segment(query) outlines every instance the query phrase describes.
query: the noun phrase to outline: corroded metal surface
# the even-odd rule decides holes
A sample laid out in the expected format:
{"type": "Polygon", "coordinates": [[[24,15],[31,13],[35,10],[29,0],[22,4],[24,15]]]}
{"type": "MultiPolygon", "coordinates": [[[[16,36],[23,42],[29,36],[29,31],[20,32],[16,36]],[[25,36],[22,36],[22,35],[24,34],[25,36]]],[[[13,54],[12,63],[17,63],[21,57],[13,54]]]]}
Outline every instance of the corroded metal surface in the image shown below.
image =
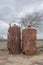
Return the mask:
{"type": "Polygon", "coordinates": [[[31,55],[31,54],[35,54],[36,50],[36,30],[34,28],[30,27],[28,27],[28,28],[23,30],[22,33],[22,47],[23,53],[31,55]]]}
{"type": "Polygon", "coordinates": [[[18,25],[13,25],[15,26],[10,27],[8,31],[8,47],[9,53],[16,54],[18,54],[20,51],[20,27],[16,26],[18,25]]]}

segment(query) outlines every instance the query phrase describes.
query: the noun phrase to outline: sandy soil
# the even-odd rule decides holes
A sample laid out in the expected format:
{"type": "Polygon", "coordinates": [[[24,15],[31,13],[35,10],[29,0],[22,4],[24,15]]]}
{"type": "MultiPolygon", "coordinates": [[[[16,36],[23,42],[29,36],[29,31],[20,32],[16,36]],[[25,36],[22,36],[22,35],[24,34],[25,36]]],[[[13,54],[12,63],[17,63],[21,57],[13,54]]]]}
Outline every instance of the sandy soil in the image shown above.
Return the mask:
{"type": "Polygon", "coordinates": [[[8,52],[8,50],[1,50],[0,53],[0,65],[43,65],[43,51],[38,52],[40,51],[38,51],[36,55],[30,56],[21,54],[17,55],[10,55],[8,52]]]}

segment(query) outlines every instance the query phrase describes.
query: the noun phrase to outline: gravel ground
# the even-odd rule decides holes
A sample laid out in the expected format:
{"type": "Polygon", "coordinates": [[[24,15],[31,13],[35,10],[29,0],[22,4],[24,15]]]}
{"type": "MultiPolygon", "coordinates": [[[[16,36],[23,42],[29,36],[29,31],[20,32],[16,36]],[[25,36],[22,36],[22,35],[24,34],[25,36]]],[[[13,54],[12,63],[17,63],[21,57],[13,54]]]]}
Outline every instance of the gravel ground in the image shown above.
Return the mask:
{"type": "Polygon", "coordinates": [[[43,65],[43,51],[37,52],[37,54],[32,56],[25,55],[21,54],[17,55],[10,55],[8,52],[8,50],[1,50],[0,53],[0,65],[43,65]]]}

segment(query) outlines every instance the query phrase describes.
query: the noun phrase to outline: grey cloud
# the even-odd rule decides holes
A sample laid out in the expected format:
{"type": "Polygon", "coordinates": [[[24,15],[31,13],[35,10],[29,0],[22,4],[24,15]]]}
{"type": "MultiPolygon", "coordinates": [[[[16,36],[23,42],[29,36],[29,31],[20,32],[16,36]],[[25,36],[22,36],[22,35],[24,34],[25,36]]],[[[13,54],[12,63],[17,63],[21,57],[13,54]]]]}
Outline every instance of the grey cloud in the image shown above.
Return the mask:
{"type": "MultiPolygon", "coordinates": [[[[12,23],[12,22],[15,22],[19,17],[24,16],[26,14],[33,12],[33,11],[39,11],[40,10],[40,12],[43,11],[43,7],[42,8],[40,6],[41,5],[41,2],[43,4],[43,0],[0,0],[0,20],[7,22],[7,23],[12,23]],[[40,9],[41,9],[41,10],[40,9]]],[[[41,33],[43,32],[43,29],[42,28],[43,28],[43,23],[40,23],[40,27],[39,28],[40,30],[38,31],[41,33]]],[[[3,29],[4,30],[4,32],[3,31],[0,31],[3,32],[2,34],[6,34],[7,33],[7,30],[6,29],[3,29]]],[[[42,20],[43,20],[43,19],[42,20]]]]}
{"type": "Polygon", "coordinates": [[[0,1],[1,5],[0,3],[1,7],[0,5],[0,19],[5,19],[7,21],[11,19],[12,20],[16,15],[15,7],[14,4],[15,6],[15,1],[13,0],[5,0],[3,1],[4,0],[0,1]],[[15,12],[15,13],[14,14],[14,12],[15,12]]]}
{"type": "Polygon", "coordinates": [[[27,13],[25,10],[27,9],[28,12],[30,10],[28,9],[32,8],[30,7],[35,8],[35,5],[37,9],[37,6],[42,2],[40,0],[36,1],[37,0],[1,0],[0,3],[1,7],[0,5],[0,16],[1,18],[0,19],[3,19],[7,21],[11,21],[12,19],[12,21],[16,20],[21,13],[21,12],[24,13],[23,16],[26,12],[27,13]]]}

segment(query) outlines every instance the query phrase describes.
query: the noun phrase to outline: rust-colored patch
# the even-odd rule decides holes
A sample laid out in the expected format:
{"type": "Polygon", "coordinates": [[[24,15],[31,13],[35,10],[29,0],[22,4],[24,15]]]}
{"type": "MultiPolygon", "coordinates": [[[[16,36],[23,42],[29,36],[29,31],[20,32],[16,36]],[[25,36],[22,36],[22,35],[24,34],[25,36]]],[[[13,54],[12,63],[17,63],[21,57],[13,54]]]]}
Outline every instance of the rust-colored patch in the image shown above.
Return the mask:
{"type": "Polygon", "coordinates": [[[11,28],[11,26],[9,27],[8,34],[8,47],[9,53],[14,54],[18,54],[20,51],[20,27],[19,27],[16,25],[12,26],[11,28]]]}
{"type": "Polygon", "coordinates": [[[29,27],[28,28],[23,30],[22,33],[22,49],[23,53],[28,54],[28,55],[35,54],[36,50],[36,30],[34,29],[35,28],[29,27]]]}

